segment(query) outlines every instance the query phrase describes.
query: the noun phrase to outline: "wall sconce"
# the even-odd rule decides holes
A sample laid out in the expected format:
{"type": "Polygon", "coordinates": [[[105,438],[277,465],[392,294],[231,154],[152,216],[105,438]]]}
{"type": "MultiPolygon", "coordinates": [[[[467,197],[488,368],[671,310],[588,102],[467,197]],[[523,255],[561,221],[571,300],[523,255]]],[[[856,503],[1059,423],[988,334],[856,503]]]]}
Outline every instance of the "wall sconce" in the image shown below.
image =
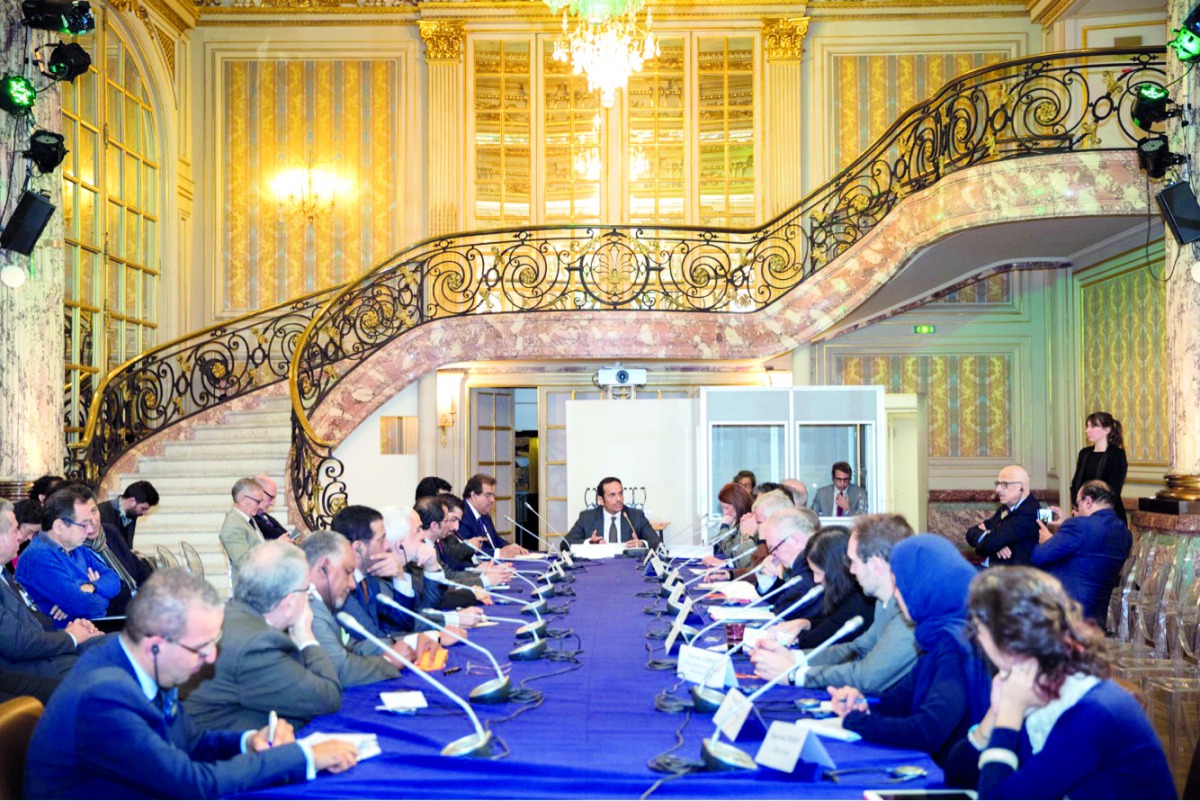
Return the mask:
{"type": "Polygon", "coordinates": [[[454,426],[456,419],[456,409],[452,399],[447,410],[440,413],[437,426],[441,435],[441,445],[444,449],[447,445],[447,431],[454,426]]]}
{"type": "Polygon", "coordinates": [[[274,178],[271,184],[272,193],[281,205],[288,211],[301,214],[311,220],[317,216],[329,214],[333,210],[338,195],[346,192],[346,182],[331,170],[310,164],[306,167],[285,169],[274,178]]]}

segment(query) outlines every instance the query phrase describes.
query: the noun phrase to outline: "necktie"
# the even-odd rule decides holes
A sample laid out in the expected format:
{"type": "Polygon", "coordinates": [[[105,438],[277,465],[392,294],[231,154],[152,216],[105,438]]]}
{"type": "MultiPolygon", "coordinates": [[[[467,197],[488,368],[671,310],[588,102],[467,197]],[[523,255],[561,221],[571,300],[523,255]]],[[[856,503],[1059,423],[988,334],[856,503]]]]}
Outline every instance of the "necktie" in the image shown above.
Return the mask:
{"type": "Polygon", "coordinates": [[[610,525],[608,533],[609,542],[615,543],[619,541],[619,535],[617,525],[616,518],[615,516],[610,519],[610,525]]]}
{"type": "Polygon", "coordinates": [[[1001,511],[1000,515],[1000,519],[1003,520],[1009,515],[1010,509],[1006,508],[1001,511]]]}
{"type": "Polygon", "coordinates": [[[360,599],[364,607],[369,606],[369,600],[368,583],[366,577],[359,582],[358,588],[360,599]]]}
{"type": "Polygon", "coordinates": [[[39,611],[35,603],[25,590],[15,578],[7,575],[1,575],[0,579],[14,590],[23,603],[32,611],[37,612],[39,611]]]}
{"type": "Polygon", "coordinates": [[[156,697],[156,703],[162,712],[167,723],[171,723],[178,714],[178,688],[173,688],[167,691],[160,689],[156,697]]]}
{"type": "MultiPolygon", "coordinates": [[[[841,517],[845,515],[845,510],[839,505],[835,503],[836,511],[836,516],[841,517]]],[[[843,493],[838,493],[838,498],[843,497],[846,495],[843,493]]]]}

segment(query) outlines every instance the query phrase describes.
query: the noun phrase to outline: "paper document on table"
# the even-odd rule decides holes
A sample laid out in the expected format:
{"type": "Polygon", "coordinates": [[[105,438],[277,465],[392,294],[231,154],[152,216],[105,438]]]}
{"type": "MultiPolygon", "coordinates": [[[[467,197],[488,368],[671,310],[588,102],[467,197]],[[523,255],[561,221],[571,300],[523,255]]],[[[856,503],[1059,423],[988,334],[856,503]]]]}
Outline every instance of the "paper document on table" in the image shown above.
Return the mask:
{"type": "Polygon", "coordinates": [[[724,622],[735,621],[763,621],[770,620],[773,616],[769,608],[757,607],[749,608],[737,607],[709,606],[708,611],[709,615],[716,621],[724,622]]]}
{"type": "Polygon", "coordinates": [[[742,581],[727,581],[723,582],[715,582],[706,585],[702,583],[699,588],[720,593],[730,600],[734,600],[751,602],[759,600],[760,596],[752,584],[742,581]]]}
{"type": "Polygon", "coordinates": [[[624,543],[578,543],[571,546],[573,556],[589,559],[605,559],[623,554],[625,550],[624,543]]]}
{"type": "Polygon", "coordinates": [[[672,559],[698,559],[713,555],[713,547],[710,545],[687,545],[685,546],[676,546],[669,549],[669,553],[672,559]]]}
{"type": "Polygon", "coordinates": [[[382,709],[389,711],[411,711],[429,706],[422,691],[393,691],[393,692],[380,692],[380,699],[382,703],[382,709]]]}
{"type": "Polygon", "coordinates": [[[503,557],[507,561],[527,561],[546,560],[549,556],[549,554],[544,552],[531,552],[526,554],[508,557],[503,557]]]}
{"type": "Polygon", "coordinates": [[[816,719],[802,718],[795,721],[795,724],[801,728],[808,730],[820,736],[847,742],[855,742],[862,739],[860,734],[842,727],[842,718],[832,717],[834,718],[816,719]]]}
{"type": "Polygon", "coordinates": [[[298,740],[311,747],[321,743],[333,740],[339,740],[352,743],[356,747],[358,762],[382,754],[378,742],[377,735],[368,733],[326,733],[322,732],[310,734],[298,740]]]}

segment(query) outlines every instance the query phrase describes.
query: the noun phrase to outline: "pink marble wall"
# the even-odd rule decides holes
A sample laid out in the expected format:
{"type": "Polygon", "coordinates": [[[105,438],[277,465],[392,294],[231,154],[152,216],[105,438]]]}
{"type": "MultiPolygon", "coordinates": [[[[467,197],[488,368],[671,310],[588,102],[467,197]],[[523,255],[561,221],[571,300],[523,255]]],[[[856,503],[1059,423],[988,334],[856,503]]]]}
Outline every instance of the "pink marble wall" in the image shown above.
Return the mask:
{"type": "Polygon", "coordinates": [[[358,423],[406,385],[439,366],[463,360],[611,358],[615,353],[629,359],[753,359],[775,355],[809,341],[863,302],[892,277],[914,252],[952,234],[977,226],[1024,220],[1104,214],[1137,216],[1146,214],[1145,185],[1133,154],[1098,152],[1045,156],[986,165],[950,175],[930,189],[910,197],[853,248],[781,300],[756,314],[703,314],[636,312],[530,313],[447,319],[429,324],[395,340],[358,366],[352,377],[338,386],[311,416],[315,432],[329,440],[339,443],[358,423]]]}

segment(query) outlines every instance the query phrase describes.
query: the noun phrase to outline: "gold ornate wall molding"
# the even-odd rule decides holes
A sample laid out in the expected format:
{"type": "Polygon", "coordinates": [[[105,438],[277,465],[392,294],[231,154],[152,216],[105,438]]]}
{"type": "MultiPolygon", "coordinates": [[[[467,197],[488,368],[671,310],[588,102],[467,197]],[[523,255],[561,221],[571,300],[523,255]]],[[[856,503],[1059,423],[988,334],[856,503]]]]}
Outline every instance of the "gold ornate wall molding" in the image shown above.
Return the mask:
{"type": "Polygon", "coordinates": [[[800,61],[803,55],[803,41],[807,33],[811,19],[810,17],[780,19],[764,19],[762,38],[765,53],[768,61],[774,62],[783,61],[800,61]]]}
{"type": "Polygon", "coordinates": [[[435,21],[422,21],[418,22],[421,37],[426,46],[426,60],[431,63],[436,62],[462,62],[466,35],[464,22],[453,20],[439,20],[435,21]]]}

